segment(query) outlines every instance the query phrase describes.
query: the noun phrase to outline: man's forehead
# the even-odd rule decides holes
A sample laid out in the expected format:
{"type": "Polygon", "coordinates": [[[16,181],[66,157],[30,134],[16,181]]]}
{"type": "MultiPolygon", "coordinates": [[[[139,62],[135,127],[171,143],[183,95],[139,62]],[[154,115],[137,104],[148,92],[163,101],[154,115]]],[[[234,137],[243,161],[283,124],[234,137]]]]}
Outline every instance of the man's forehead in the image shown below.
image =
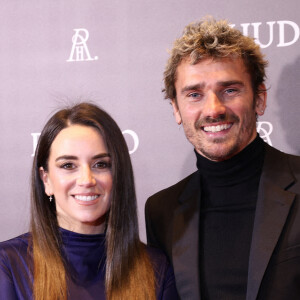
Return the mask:
{"type": "Polygon", "coordinates": [[[188,55],[184,57],[178,65],[177,70],[179,66],[184,64],[195,65],[196,65],[204,62],[209,63],[230,62],[238,64],[242,64],[246,67],[244,62],[242,58],[238,56],[234,55],[223,57],[205,56],[196,60],[191,57],[191,55],[188,55]]]}
{"type": "Polygon", "coordinates": [[[179,73],[180,73],[187,68],[188,69],[196,69],[201,70],[201,65],[203,65],[203,69],[207,67],[207,66],[211,66],[213,67],[219,65],[222,63],[227,64],[232,66],[232,69],[229,66],[228,70],[238,70],[242,72],[243,73],[248,73],[248,75],[250,75],[246,66],[242,58],[238,57],[206,57],[203,58],[194,63],[190,56],[188,56],[182,59],[182,60],[178,65],[176,70],[175,79],[175,84],[177,80],[179,73]],[[190,65],[193,68],[189,68],[190,65]]]}

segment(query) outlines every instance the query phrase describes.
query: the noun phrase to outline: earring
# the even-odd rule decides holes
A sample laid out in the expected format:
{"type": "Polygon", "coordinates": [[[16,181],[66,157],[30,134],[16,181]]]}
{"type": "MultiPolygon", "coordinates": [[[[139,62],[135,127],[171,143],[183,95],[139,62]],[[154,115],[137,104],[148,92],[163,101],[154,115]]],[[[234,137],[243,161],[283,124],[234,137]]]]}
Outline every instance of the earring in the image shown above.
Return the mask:
{"type": "Polygon", "coordinates": [[[50,195],[49,197],[50,203],[52,200],[52,195],[50,195]]]}

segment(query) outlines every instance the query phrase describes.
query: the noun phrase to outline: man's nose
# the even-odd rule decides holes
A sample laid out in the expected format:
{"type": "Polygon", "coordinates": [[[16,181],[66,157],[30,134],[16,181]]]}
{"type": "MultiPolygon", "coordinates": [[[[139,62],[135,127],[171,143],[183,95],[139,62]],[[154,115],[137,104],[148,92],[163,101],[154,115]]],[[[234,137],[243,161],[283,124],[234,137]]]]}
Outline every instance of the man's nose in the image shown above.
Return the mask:
{"type": "Polygon", "coordinates": [[[81,171],[80,172],[79,176],[77,180],[77,184],[81,186],[94,186],[96,184],[96,180],[95,179],[92,171],[90,167],[83,167],[81,171]]]}
{"type": "Polygon", "coordinates": [[[210,92],[207,96],[204,103],[204,107],[202,113],[205,117],[216,118],[220,116],[220,115],[224,115],[226,111],[226,108],[224,104],[221,99],[220,100],[217,94],[213,92],[210,92]]]}

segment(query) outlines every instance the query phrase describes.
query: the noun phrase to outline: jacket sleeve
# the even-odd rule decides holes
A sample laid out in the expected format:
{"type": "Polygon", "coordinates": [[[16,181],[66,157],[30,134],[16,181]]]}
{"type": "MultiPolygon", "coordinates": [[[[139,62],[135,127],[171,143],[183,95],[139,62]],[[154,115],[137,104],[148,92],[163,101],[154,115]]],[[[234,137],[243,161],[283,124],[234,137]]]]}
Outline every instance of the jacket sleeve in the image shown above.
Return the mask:
{"type": "Polygon", "coordinates": [[[153,226],[153,220],[151,216],[152,211],[151,210],[151,199],[149,198],[146,203],[145,208],[145,219],[146,225],[147,243],[148,245],[154,247],[158,247],[160,246],[156,239],[155,232],[153,226]]]}

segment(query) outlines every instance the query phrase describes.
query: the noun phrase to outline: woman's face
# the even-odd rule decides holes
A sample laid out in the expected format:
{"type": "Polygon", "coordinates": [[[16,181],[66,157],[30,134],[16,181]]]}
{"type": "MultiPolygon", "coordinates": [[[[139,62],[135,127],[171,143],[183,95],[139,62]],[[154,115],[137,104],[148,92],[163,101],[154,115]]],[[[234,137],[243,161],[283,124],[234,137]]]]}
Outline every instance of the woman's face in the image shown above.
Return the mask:
{"type": "Polygon", "coordinates": [[[102,137],[95,128],[81,125],[71,125],[60,132],[56,137],[51,145],[47,172],[41,166],[40,174],[45,186],[45,191],[48,196],[53,195],[55,200],[58,222],[60,227],[79,233],[93,234],[103,232],[105,227],[105,215],[109,209],[110,205],[110,198],[112,186],[111,159],[106,147],[105,143],[102,137]]]}

